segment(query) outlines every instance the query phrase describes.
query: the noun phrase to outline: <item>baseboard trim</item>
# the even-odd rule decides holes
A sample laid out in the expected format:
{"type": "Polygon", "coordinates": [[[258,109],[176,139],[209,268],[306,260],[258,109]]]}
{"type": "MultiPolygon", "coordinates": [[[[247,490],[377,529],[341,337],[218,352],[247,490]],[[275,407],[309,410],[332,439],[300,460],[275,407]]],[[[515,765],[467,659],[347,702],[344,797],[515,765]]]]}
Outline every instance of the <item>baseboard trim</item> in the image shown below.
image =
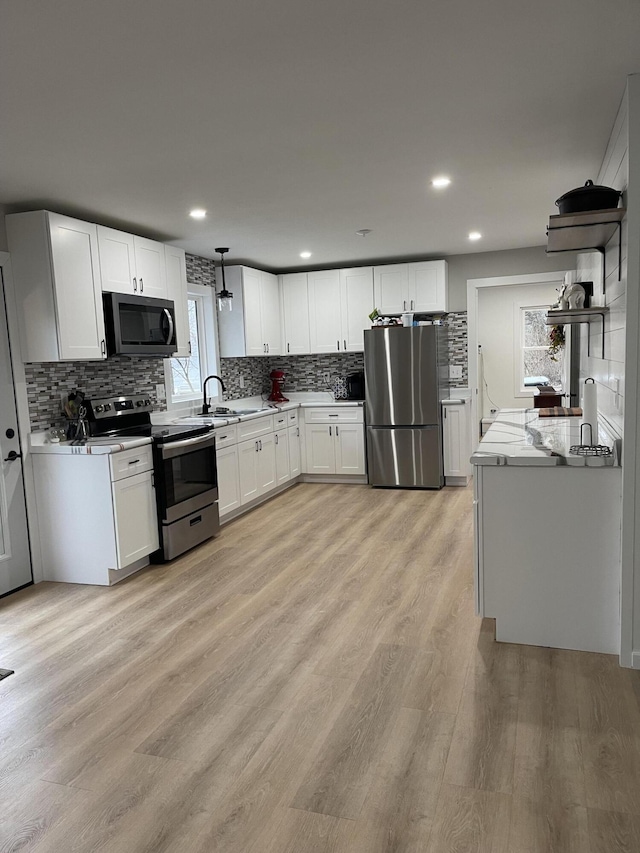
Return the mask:
{"type": "Polygon", "coordinates": [[[368,479],[366,475],[333,475],[311,474],[302,474],[300,480],[305,483],[343,484],[364,485],[368,485],[368,479]]]}

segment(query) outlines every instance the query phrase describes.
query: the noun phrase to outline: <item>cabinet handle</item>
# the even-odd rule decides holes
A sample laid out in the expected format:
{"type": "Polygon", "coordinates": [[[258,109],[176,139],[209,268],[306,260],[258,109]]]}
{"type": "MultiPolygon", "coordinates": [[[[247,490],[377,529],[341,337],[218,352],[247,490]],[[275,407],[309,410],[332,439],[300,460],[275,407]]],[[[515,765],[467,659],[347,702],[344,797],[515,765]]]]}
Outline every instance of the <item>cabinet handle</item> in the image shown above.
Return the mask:
{"type": "Polygon", "coordinates": [[[332,418],[337,418],[340,416],[337,414],[329,414],[329,417],[332,418]]]}
{"type": "Polygon", "coordinates": [[[403,300],[403,310],[406,311],[406,300],[403,300]]]}
{"type": "Polygon", "coordinates": [[[447,409],[445,405],[444,410],[444,417],[446,420],[447,416],[447,409]]]}
{"type": "Polygon", "coordinates": [[[219,437],[219,440],[223,440],[227,439],[228,436],[226,435],[224,435],[219,437]]]}
{"type": "Polygon", "coordinates": [[[297,429],[296,436],[299,437],[300,435],[300,431],[299,426],[297,429]]]}
{"type": "Polygon", "coordinates": [[[192,346],[191,341],[189,341],[188,346],[189,356],[193,355],[192,354],[192,346]]]}
{"type": "Polygon", "coordinates": [[[332,434],[332,428],[333,427],[329,426],[329,435],[331,438],[332,434]]]}
{"type": "Polygon", "coordinates": [[[137,292],[137,279],[135,276],[133,279],[133,288],[134,292],[137,292]]]}
{"type": "Polygon", "coordinates": [[[275,443],[277,446],[279,442],[278,439],[279,438],[277,434],[275,436],[275,443]]]}
{"type": "Polygon", "coordinates": [[[291,352],[290,351],[290,345],[291,344],[287,343],[287,353],[291,352]]]}
{"type": "Polygon", "coordinates": [[[255,444],[255,452],[258,452],[259,448],[258,445],[258,441],[256,441],[255,444]]]}
{"type": "Polygon", "coordinates": [[[414,310],[414,300],[411,300],[410,305],[411,310],[414,310]]]}
{"type": "Polygon", "coordinates": [[[338,339],[337,341],[337,348],[338,352],[340,348],[340,344],[338,339]]]}
{"type": "Polygon", "coordinates": [[[101,342],[101,351],[102,355],[106,355],[106,343],[104,339],[102,339],[101,342]]]}
{"type": "Polygon", "coordinates": [[[262,450],[262,442],[263,441],[259,440],[259,448],[261,452],[262,450]]]}
{"type": "Polygon", "coordinates": [[[133,465],[139,463],[140,461],[139,457],[138,459],[132,460],[128,462],[129,465],[133,465]]]}
{"type": "Polygon", "coordinates": [[[141,276],[140,279],[140,292],[142,293],[144,288],[143,287],[143,280],[141,276]]]}
{"type": "Polygon", "coordinates": [[[339,435],[339,428],[336,424],[336,437],[340,436],[339,435]]]}
{"type": "Polygon", "coordinates": [[[346,351],[347,347],[346,342],[346,338],[343,342],[344,346],[344,351],[346,351]]]}

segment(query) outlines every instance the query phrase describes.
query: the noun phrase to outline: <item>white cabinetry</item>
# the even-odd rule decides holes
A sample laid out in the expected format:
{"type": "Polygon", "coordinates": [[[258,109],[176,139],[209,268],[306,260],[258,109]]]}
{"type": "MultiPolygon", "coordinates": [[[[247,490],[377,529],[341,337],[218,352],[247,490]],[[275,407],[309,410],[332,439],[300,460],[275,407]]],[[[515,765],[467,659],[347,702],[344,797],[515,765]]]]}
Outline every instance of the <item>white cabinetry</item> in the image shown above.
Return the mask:
{"type": "Polygon", "coordinates": [[[374,306],[373,299],[373,267],[360,267],[359,268],[345,269],[340,270],[340,294],[341,302],[342,342],[344,351],[353,352],[359,352],[364,351],[364,331],[372,326],[369,316],[374,306]]]}
{"type": "Polygon", "coordinates": [[[174,357],[187,357],[191,355],[189,320],[188,315],[188,293],[186,273],[185,251],[178,247],[165,245],[165,258],[167,289],[167,298],[174,302],[176,329],[176,340],[177,350],[174,357]]]}
{"type": "Polygon", "coordinates": [[[277,277],[269,273],[241,266],[224,267],[227,287],[233,294],[233,310],[229,312],[221,312],[218,317],[221,357],[281,355],[281,342],[280,297],[277,277]]]}
{"type": "Polygon", "coordinates": [[[151,443],[114,454],[32,454],[39,530],[45,579],[64,582],[109,585],[127,576],[148,563],[148,555],[158,549],[158,528],[155,491],[153,484],[151,443]]]}
{"type": "Polygon", "coordinates": [[[241,499],[239,469],[239,455],[237,443],[237,427],[232,425],[215,429],[218,485],[219,495],[219,513],[221,518],[227,514],[239,508],[241,504],[241,499]]]}
{"type": "Polygon", "coordinates": [[[310,408],[305,410],[305,462],[304,473],[316,475],[365,475],[365,465],[363,413],[362,407],[337,407],[333,408],[310,408]]]}
{"type": "Polygon", "coordinates": [[[276,487],[276,465],[275,438],[273,433],[269,433],[262,438],[242,442],[238,445],[241,504],[245,504],[265,494],[276,487]]]}
{"type": "Polygon", "coordinates": [[[443,260],[386,265],[374,268],[374,292],[376,308],[383,314],[395,314],[405,312],[438,313],[447,311],[447,288],[448,280],[447,263],[443,260]]]}
{"type": "Polygon", "coordinates": [[[164,253],[166,249],[162,243],[102,226],[97,226],[100,262],[101,286],[103,291],[115,292],[160,298],[167,298],[167,288],[164,253]]]}
{"type": "Polygon", "coordinates": [[[300,426],[294,426],[287,429],[289,452],[289,462],[290,478],[295,478],[299,476],[301,472],[301,453],[300,430],[300,426]]]}
{"type": "Polygon", "coordinates": [[[275,449],[276,483],[279,486],[287,482],[291,477],[289,453],[289,440],[286,428],[274,433],[275,449]]]}
{"type": "Polygon", "coordinates": [[[342,326],[340,292],[340,270],[328,270],[311,272],[307,274],[308,281],[310,336],[310,352],[315,353],[334,353],[342,351],[342,326]]]}
{"type": "Polygon", "coordinates": [[[310,338],[309,307],[307,277],[307,273],[295,273],[280,276],[280,284],[282,300],[283,335],[283,354],[310,354],[310,338]]]}
{"type": "Polygon", "coordinates": [[[25,362],[102,359],[106,357],[105,333],[100,281],[98,274],[98,242],[96,225],[46,211],[7,215],[6,226],[13,271],[21,332],[22,355],[25,362]]]}
{"type": "Polygon", "coordinates": [[[467,485],[471,474],[471,464],[470,460],[471,450],[469,408],[465,400],[454,400],[443,403],[443,444],[445,485],[467,485]]]}

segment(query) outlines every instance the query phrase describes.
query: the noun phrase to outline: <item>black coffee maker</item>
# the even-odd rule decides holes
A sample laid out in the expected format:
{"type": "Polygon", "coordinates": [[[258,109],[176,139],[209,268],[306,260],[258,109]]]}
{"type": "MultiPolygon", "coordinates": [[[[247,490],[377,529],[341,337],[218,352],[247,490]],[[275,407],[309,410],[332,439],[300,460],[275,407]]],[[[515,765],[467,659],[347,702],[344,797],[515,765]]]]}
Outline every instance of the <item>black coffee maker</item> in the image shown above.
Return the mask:
{"type": "Polygon", "coordinates": [[[365,390],[364,371],[360,370],[351,373],[346,376],[346,381],[347,399],[361,401],[365,399],[365,390]]]}

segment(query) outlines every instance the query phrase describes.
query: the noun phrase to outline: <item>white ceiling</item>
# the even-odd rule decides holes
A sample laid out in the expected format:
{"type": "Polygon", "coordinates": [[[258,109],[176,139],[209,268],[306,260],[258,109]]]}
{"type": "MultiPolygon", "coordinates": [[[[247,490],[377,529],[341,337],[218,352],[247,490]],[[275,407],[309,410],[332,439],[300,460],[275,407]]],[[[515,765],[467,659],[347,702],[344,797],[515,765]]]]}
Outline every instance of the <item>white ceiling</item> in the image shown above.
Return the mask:
{"type": "Polygon", "coordinates": [[[230,246],[229,263],[241,261],[274,269],[356,263],[372,259],[422,257],[540,245],[545,242],[545,223],[558,195],[596,176],[628,75],[640,71],[640,2],[631,0],[236,0],[0,0],[0,201],[12,211],[47,207],[175,243],[210,258],[216,245],[230,246]],[[438,193],[429,186],[430,177],[443,173],[452,177],[452,187],[438,193]],[[186,215],[195,205],[208,209],[207,219],[197,223],[186,215]],[[471,244],[466,237],[473,228],[483,232],[483,241],[471,244]],[[354,233],[364,227],[374,232],[364,239],[354,233]],[[313,251],[310,261],[300,261],[299,251],[313,251]]]}

